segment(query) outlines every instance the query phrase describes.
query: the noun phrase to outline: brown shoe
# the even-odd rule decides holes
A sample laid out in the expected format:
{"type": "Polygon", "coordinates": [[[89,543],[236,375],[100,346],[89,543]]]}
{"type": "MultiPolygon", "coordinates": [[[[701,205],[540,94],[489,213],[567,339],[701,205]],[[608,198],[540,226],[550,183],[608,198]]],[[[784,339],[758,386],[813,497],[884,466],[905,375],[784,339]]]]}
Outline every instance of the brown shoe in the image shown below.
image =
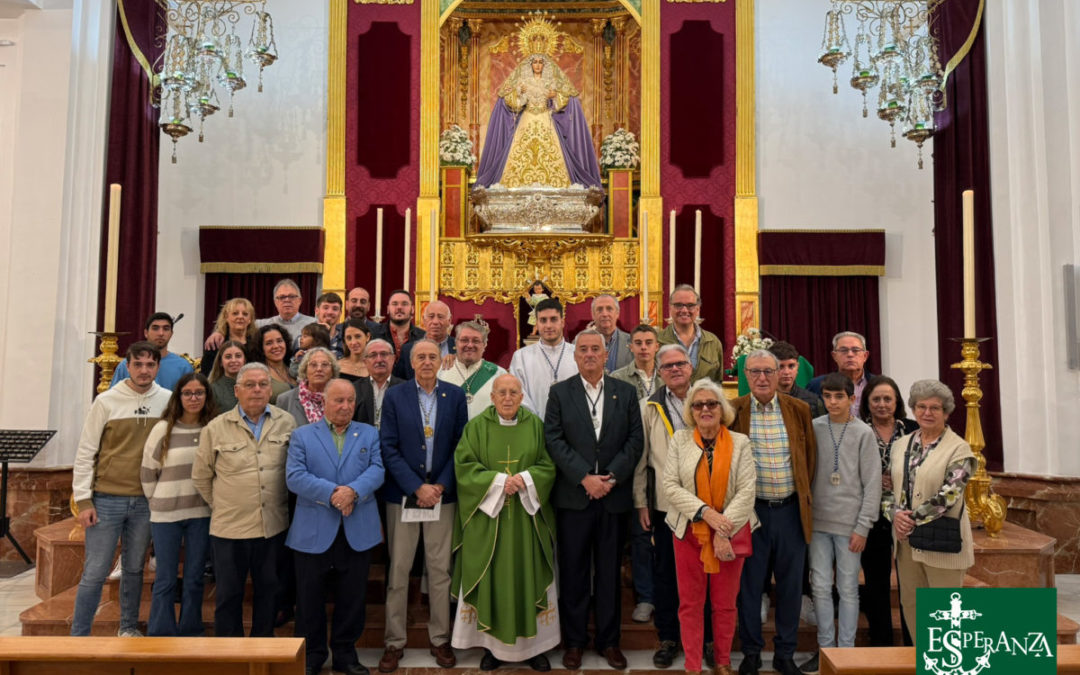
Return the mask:
{"type": "Polygon", "coordinates": [[[436,662],[439,667],[446,668],[453,668],[456,664],[456,657],[449,642],[437,646],[433,644],[430,647],[430,654],[435,657],[436,662]]]}
{"type": "Polygon", "coordinates": [[[583,654],[582,648],[574,647],[566,648],[562,661],[565,668],[569,670],[579,670],[581,666],[583,654]]]}
{"type": "Polygon", "coordinates": [[[610,667],[617,670],[625,670],[627,667],[627,661],[625,657],[618,647],[608,647],[599,652],[606,660],[610,667]]]}
{"type": "Polygon", "coordinates": [[[378,670],[382,673],[390,673],[397,670],[399,661],[403,655],[403,649],[387,646],[378,664],[378,670]]]}
{"type": "Polygon", "coordinates": [[[737,675],[730,665],[717,665],[714,671],[714,675],[737,675]]]}

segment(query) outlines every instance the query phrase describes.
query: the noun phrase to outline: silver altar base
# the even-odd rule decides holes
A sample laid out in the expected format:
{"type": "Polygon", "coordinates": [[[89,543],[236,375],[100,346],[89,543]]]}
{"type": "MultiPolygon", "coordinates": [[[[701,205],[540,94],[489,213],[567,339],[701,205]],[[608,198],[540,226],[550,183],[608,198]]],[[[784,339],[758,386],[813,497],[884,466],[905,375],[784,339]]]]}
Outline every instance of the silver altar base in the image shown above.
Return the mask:
{"type": "Polygon", "coordinates": [[[471,193],[471,200],[484,232],[499,233],[545,232],[585,232],[587,226],[599,212],[604,199],[604,191],[598,187],[586,188],[577,184],[564,188],[549,187],[536,184],[526,187],[506,188],[498,183],[487,188],[476,186],[471,193]]]}

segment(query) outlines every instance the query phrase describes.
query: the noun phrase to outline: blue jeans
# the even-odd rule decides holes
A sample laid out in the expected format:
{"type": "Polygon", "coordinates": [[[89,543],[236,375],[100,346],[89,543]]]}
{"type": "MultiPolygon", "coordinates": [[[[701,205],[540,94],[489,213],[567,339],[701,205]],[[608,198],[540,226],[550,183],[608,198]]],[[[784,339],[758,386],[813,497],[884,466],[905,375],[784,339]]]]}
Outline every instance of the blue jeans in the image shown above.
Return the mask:
{"type": "MultiPolygon", "coordinates": [[[[631,513],[631,561],[632,577],[637,603],[647,603],[655,605],[653,587],[653,545],[651,540],[653,533],[642,529],[636,508],[631,513]]],[[[661,521],[659,525],[665,527],[667,526],[661,521]]]]}
{"type": "Polygon", "coordinates": [[[813,531],[810,547],[810,578],[816,616],[819,648],[853,647],[856,633],[859,610],[858,587],[861,554],[851,552],[848,547],[850,537],[813,531]],[[838,633],[834,638],[833,602],[832,593],[834,562],[836,571],[835,581],[839,594],[839,606],[838,633]]]}
{"type": "Polygon", "coordinates": [[[97,524],[86,529],[84,566],[77,592],[71,631],[72,636],[90,636],[92,623],[99,606],[104,583],[110,572],[118,539],[121,543],[121,557],[122,575],[120,583],[120,602],[121,608],[120,631],[137,629],[139,607],[141,596],[145,558],[150,539],[149,503],[144,496],[119,496],[95,492],[92,499],[98,520],[97,524]]]}
{"type": "Polygon", "coordinates": [[[157,564],[148,625],[148,636],[202,636],[204,632],[202,613],[205,563],[209,549],[209,517],[188,519],[174,522],[151,522],[157,564]],[[181,545],[183,543],[185,574],[184,572],[179,627],[177,623],[174,604],[181,545]]]}

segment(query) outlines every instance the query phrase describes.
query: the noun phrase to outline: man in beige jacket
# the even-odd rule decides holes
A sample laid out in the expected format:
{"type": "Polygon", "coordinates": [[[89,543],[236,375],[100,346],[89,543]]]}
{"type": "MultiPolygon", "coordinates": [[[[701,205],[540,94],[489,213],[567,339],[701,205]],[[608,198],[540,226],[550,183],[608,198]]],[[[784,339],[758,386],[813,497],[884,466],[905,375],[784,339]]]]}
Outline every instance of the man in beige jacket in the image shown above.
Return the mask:
{"type": "Polygon", "coordinates": [[[289,438],[296,425],[291,415],[268,404],[271,391],[269,370],[262,363],[247,363],[238,374],[235,389],[238,405],[211,421],[203,430],[192,472],[192,481],[211,509],[210,533],[216,576],[215,634],[220,637],[243,637],[242,608],[246,578],[251,573],[253,585],[253,607],[251,637],[272,637],[276,609],[277,563],[288,525],[287,491],[285,481],[285,469],[289,438]]]}
{"type": "MultiPolygon", "coordinates": [[[[633,485],[633,498],[641,529],[652,532],[653,548],[652,583],[655,606],[654,620],[661,646],[654,654],[653,661],[656,668],[669,668],[679,653],[678,595],[672,533],[665,520],[669,504],[660,484],[666,462],[669,443],[674,432],[685,427],[683,419],[684,400],[690,386],[693,369],[687,350],[679,343],[662,346],[658,353],[658,367],[663,384],[642,405],[644,440],[642,457],[636,467],[633,485]]],[[[705,643],[712,642],[710,622],[705,621],[705,643]]],[[[713,649],[705,649],[706,658],[712,659],[713,649]]]]}

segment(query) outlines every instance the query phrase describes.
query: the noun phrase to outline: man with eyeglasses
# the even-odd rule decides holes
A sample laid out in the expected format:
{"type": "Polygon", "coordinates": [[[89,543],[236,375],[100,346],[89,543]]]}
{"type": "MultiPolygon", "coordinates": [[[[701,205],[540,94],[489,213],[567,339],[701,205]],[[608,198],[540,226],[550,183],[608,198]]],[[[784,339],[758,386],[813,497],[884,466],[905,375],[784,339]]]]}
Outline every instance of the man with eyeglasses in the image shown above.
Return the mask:
{"type": "Polygon", "coordinates": [[[765,647],[762,632],[761,597],[766,585],[770,559],[774,560],[776,637],[772,669],[784,675],[797,675],[799,670],[794,661],[801,605],[803,576],[807,547],[812,535],[811,485],[816,464],[816,443],[809,406],[802,401],[779,392],[779,359],[768,350],[756,350],[746,358],[745,367],[751,391],[733,402],[736,414],[730,429],[750,436],[757,472],[755,511],[762,526],[753,533],[753,552],[743,568],[738,603],[739,635],[744,657],[739,669],[741,675],[756,675],[762,666],[760,653],[765,647]]]}
{"type": "Polygon", "coordinates": [[[456,359],[448,366],[444,364],[438,375],[438,379],[461,387],[465,392],[469,420],[474,419],[492,405],[492,387],[496,379],[507,371],[496,364],[483,359],[488,339],[488,327],[478,321],[466,321],[456,326],[456,359]]]}
{"type": "Polygon", "coordinates": [[[391,374],[395,358],[392,345],[386,340],[377,338],[369,341],[364,350],[363,357],[369,373],[369,377],[359,379],[353,383],[356,393],[356,408],[353,419],[358,422],[372,425],[378,429],[381,424],[381,411],[386,390],[405,381],[391,374]]]}
{"type": "MultiPolygon", "coordinates": [[[[299,311],[302,301],[301,292],[296,282],[291,279],[286,278],[278,281],[274,288],[273,295],[274,304],[278,312],[277,316],[255,320],[257,329],[269,324],[277,324],[284,328],[289,335],[290,342],[297,343],[303,327],[316,321],[315,317],[306,315],[299,311]]],[[[215,330],[207,338],[204,344],[206,350],[218,349],[225,340],[226,336],[215,330]]],[[[338,297],[338,304],[340,309],[340,297],[338,297]]]]}
{"type": "Polygon", "coordinates": [[[721,340],[713,333],[703,329],[698,325],[701,305],[700,295],[694,287],[688,284],[679,284],[672,292],[670,298],[670,309],[673,321],[659,333],[659,343],[664,344],[679,344],[686,349],[693,367],[692,382],[705,377],[710,377],[717,381],[722,380],[723,360],[723,350],[721,340]]]}
{"type": "MultiPolygon", "coordinates": [[[[658,355],[658,370],[663,384],[644,402],[642,411],[644,440],[643,453],[635,470],[633,485],[633,499],[641,529],[652,533],[653,551],[651,582],[655,604],[654,621],[661,647],[653,654],[653,666],[663,669],[672,665],[680,650],[680,628],[678,620],[678,594],[672,532],[665,522],[669,505],[664,491],[658,488],[667,459],[668,445],[675,431],[686,428],[683,416],[686,395],[690,387],[693,369],[686,349],[680,344],[669,344],[660,348],[658,355]]],[[[707,665],[712,667],[713,649],[707,644],[704,653],[707,665]]],[[[705,621],[705,643],[711,643],[711,621],[705,621]]]]}
{"type": "Polygon", "coordinates": [[[251,575],[253,586],[251,637],[272,637],[277,606],[278,566],[288,526],[288,492],[285,482],[285,469],[290,437],[296,425],[292,415],[269,404],[271,386],[269,369],[263,363],[246,363],[239,371],[234,391],[239,405],[215,418],[203,429],[192,470],[192,482],[211,509],[210,534],[216,579],[215,636],[243,637],[242,611],[247,577],[251,575]]]}
{"type": "MultiPolygon", "coordinates": [[[[867,383],[874,375],[863,368],[869,356],[869,351],[866,347],[866,339],[861,334],[850,331],[843,331],[835,335],[832,341],[832,356],[837,365],[837,371],[851,379],[855,387],[855,392],[852,407],[853,414],[858,416],[863,392],[867,383]]],[[[821,386],[825,375],[814,377],[807,385],[805,389],[820,397],[822,393],[821,386]]]]}

